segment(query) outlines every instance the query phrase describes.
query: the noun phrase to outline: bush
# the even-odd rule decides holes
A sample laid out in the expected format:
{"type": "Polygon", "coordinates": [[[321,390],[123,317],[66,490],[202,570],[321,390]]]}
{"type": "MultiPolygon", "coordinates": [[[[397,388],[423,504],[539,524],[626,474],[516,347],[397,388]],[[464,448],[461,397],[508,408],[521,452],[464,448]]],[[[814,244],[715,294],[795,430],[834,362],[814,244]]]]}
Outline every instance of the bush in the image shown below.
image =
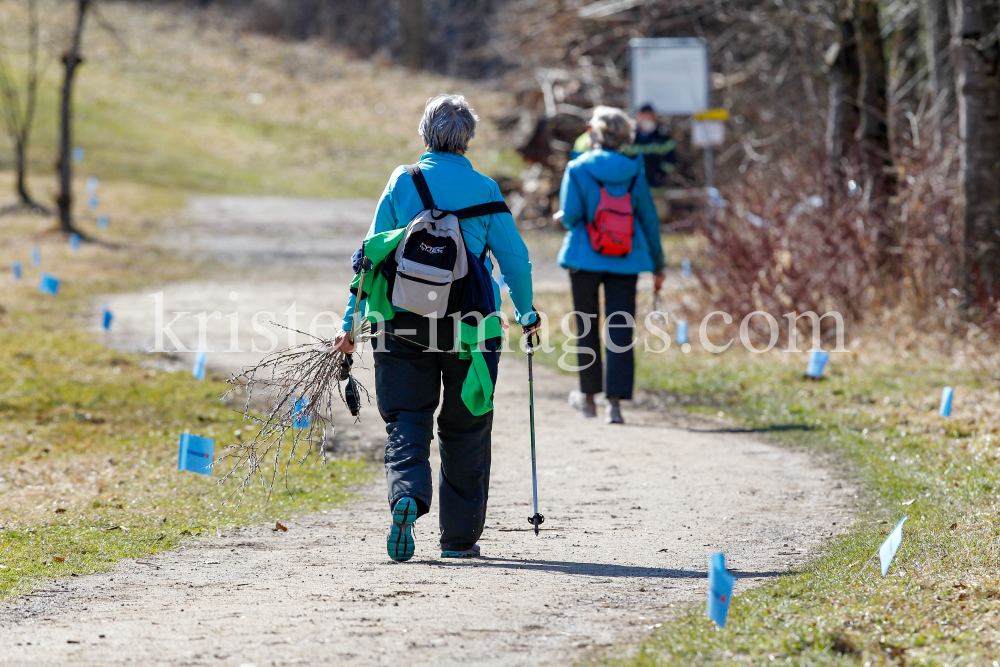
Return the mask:
{"type": "MultiPolygon", "coordinates": [[[[786,312],[840,312],[847,323],[877,323],[903,319],[916,328],[953,327],[959,319],[961,242],[954,193],[956,162],[950,154],[930,162],[925,155],[901,164],[899,194],[888,203],[888,220],[881,220],[860,184],[830,183],[820,155],[775,169],[751,171],[724,193],[729,201],[706,225],[712,248],[706,264],[698,275],[713,310],[724,310],[737,318],[754,311],[765,311],[780,319],[786,312]],[[879,232],[887,230],[894,243],[887,250],[894,259],[892,267],[877,265],[879,232]]],[[[833,335],[832,321],[824,321],[824,338],[833,335]]],[[[764,318],[753,318],[756,325],[764,326],[764,318]]],[[[799,327],[810,327],[804,319],[799,327]]]]}

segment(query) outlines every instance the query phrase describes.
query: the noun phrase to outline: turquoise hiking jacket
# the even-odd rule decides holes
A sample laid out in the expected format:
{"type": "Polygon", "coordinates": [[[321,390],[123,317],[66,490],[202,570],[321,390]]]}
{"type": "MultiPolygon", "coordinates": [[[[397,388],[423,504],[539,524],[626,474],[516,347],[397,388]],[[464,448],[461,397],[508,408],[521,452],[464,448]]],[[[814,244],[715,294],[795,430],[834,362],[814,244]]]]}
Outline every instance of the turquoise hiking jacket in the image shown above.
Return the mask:
{"type": "Polygon", "coordinates": [[[558,258],[559,265],[571,269],[622,274],[634,274],[660,271],[664,264],[657,212],[651,196],[641,159],[634,159],[613,151],[599,149],[586,152],[569,162],[565,170],[560,192],[560,207],[563,212],[562,223],[567,230],[558,258]],[[635,225],[632,250],[627,256],[619,257],[601,255],[592,248],[585,226],[593,220],[600,198],[600,180],[611,195],[622,196],[628,189],[630,182],[638,175],[631,191],[635,225]]]}
{"type": "MultiPolygon", "coordinates": [[[[464,241],[474,255],[479,256],[486,245],[498,263],[503,279],[509,288],[519,324],[533,323],[531,266],[527,249],[510,214],[504,213],[461,220],[464,241]]],[[[444,210],[455,210],[482,203],[504,200],[498,186],[493,180],[475,171],[468,159],[459,154],[430,151],[422,155],[419,164],[437,207],[444,210]]],[[[404,228],[423,206],[412,180],[403,165],[393,172],[379,201],[374,218],[366,238],[391,230],[404,228]]],[[[356,305],[356,296],[352,293],[343,322],[343,329],[350,331],[356,305]]],[[[494,279],[493,286],[496,304],[501,304],[500,288],[494,279]]],[[[484,263],[492,275],[492,260],[489,256],[484,263]]]]}

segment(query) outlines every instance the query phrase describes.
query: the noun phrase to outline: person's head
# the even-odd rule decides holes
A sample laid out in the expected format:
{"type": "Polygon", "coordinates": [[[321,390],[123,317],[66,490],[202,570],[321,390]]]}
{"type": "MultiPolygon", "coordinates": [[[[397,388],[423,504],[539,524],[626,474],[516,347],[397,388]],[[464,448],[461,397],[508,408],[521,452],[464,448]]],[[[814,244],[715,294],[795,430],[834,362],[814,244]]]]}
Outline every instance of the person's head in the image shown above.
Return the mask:
{"type": "Polygon", "coordinates": [[[428,100],[418,127],[418,131],[428,149],[433,151],[464,154],[467,150],[469,142],[475,135],[476,126],[479,119],[462,95],[441,94],[428,100]]]}
{"type": "Polygon", "coordinates": [[[631,120],[621,109],[605,106],[599,106],[594,109],[589,125],[589,130],[594,147],[616,151],[628,147],[633,141],[634,128],[631,120]]]}
{"type": "Polygon", "coordinates": [[[647,103],[640,108],[636,114],[636,118],[639,130],[645,133],[649,133],[655,130],[658,124],[655,109],[651,104],[647,103]]]}

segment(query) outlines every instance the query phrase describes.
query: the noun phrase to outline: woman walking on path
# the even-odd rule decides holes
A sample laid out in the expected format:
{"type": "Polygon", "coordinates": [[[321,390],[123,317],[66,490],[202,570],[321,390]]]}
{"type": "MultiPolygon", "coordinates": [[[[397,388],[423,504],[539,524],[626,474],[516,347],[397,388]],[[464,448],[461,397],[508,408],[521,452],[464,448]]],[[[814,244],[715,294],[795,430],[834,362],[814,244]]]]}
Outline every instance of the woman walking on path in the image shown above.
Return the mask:
{"type": "Polygon", "coordinates": [[[633,143],[634,128],[631,120],[622,110],[601,106],[594,110],[589,129],[593,150],[582,154],[567,165],[560,190],[561,220],[567,231],[558,258],[559,264],[569,270],[579,348],[580,390],[570,394],[570,403],[586,417],[596,417],[595,395],[604,390],[608,401],[607,423],[624,424],[619,401],[632,399],[634,376],[633,337],[638,273],[654,272],[654,289],[658,292],[662,284],[664,264],[657,214],[645,175],[641,157],[632,159],[618,152],[633,143]],[[602,364],[600,337],[599,288],[603,283],[605,300],[606,369],[602,364]]]}
{"type": "Polygon", "coordinates": [[[371,290],[383,281],[381,298],[368,291],[361,305],[353,292],[335,347],[349,353],[355,351],[351,334],[355,308],[367,315],[375,300],[384,305],[374,355],[377,404],[388,434],[385,463],[392,523],[387,537],[387,554],[395,561],[407,561],[414,555],[413,522],[428,512],[432,501],[432,473],[429,461],[435,411],[441,402],[436,428],[440,453],[440,545],[442,558],[479,556],[478,540],[484,529],[491,463],[492,393],[498,367],[500,323],[492,311],[500,301],[499,287],[490,279],[492,253],[510,290],[518,321],[529,335],[538,327],[538,316],[532,308],[531,268],[528,252],[495,181],[475,171],[465,154],[479,120],[462,95],[442,95],[428,100],[418,128],[427,149],[415,166],[397,168],[389,178],[361,252],[368,258],[369,247],[383,247],[395,238],[399,248],[399,268],[391,267],[397,289],[401,280],[417,281],[410,294],[418,292],[421,284],[436,286],[425,295],[432,300],[438,299],[439,282],[415,278],[411,269],[422,262],[433,275],[444,275],[443,266],[467,266],[470,281],[477,263],[485,305],[477,305],[475,314],[494,338],[476,339],[470,347],[466,334],[470,331],[451,311],[424,316],[396,305],[407,300],[385,285],[379,264],[371,272],[371,290]],[[434,223],[446,227],[448,214],[457,217],[464,248],[458,248],[457,240],[434,234],[434,223]],[[411,222],[422,228],[410,237],[411,222]],[[406,229],[406,236],[392,231],[406,229]]]}

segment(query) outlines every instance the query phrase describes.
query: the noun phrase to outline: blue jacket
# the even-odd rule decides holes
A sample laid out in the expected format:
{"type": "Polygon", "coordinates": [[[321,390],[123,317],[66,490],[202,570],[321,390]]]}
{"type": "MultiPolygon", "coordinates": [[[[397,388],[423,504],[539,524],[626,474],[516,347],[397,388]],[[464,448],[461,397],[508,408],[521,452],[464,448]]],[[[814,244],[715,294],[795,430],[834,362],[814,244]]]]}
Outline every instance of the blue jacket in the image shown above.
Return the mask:
{"type": "MultiPolygon", "coordinates": [[[[530,324],[535,318],[531,315],[533,297],[530,262],[527,249],[509,213],[465,219],[461,221],[463,235],[467,248],[478,257],[486,245],[498,262],[501,273],[509,289],[519,323],[530,324]]],[[[435,205],[444,210],[456,210],[478,204],[503,200],[497,184],[491,179],[475,171],[468,159],[461,155],[431,151],[422,155],[419,165],[434,199],[435,205]]],[[[412,180],[402,165],[393,172],[379,201],[374,218],[366,238],[382,232],[405,227],[416,214],[424,208],[412,180]]],[[[350,330],[356,305],[356,295],[352,294],[344,317],[343,329],[350,330]]],[[[497,304],[501,302],[499,287],[493,280],[494,297],[497,304]]],[[[492,275],[493,268],[491,260],[488,256],[485,265],[492,275]]]]}
{"type": "Polygon", "coordinates": [[[617,152],[599,149],[586,152],[569,162],[565,170],[560,192],[560,207],[563,212],[562,224],[568,228],[558,258],[559,264],[564,267],[589,271],[628,274],[662,270],[664,261],[657,213],[644,172],[642,160],[627,157],[617,152]],[[631,198],[636,223],[631,252],[622,258],[598,254],[591,245],[585,226],[593,220],[600,198],[600,180],[612,196],[623,196],[632,180],[637,174],[631,198]]]}

